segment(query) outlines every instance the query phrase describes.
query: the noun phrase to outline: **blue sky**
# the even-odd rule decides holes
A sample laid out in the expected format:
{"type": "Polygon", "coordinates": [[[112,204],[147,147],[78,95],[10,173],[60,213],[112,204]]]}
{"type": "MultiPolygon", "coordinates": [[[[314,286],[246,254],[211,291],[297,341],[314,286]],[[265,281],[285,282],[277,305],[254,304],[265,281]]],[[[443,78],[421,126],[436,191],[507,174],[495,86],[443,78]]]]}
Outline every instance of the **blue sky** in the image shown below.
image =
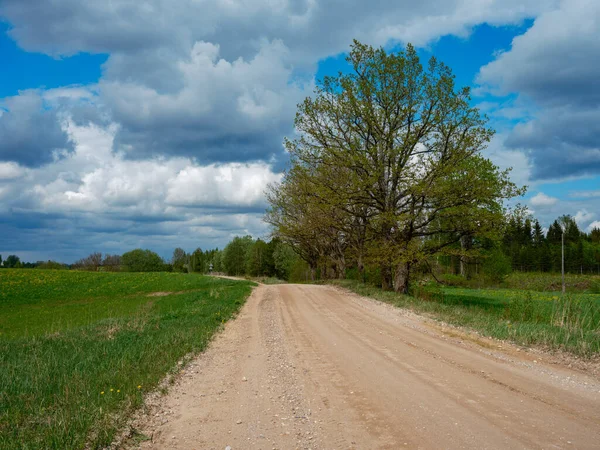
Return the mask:
{"type": "Polygon", "coordinates": [[[545,226],[561,214],[572,214],[584,230],[600,224],[600,71],[600,3],[587,0],[533,0],[524,5],[516,1],[442,0],[361,2],[286,0],[234,4],[218,0],[199,3],[185,0],[175,7],[167,0],[134,3],[124,0],[91,2],[0,0],[0,254],[19,253],[24,260],[53,259],[70,262],[94,251],[121,253],[135,247],[149,247],[168,257],[177,245],[189,250],[222,246],[237,234],[267,235],[269,230],[261,219],[266,185],[278,181],[287,159],[281,143],[284,136],[292,136],[295,105],[312,92],[316,80],[348,69],[343,56],[354,38],[393,51],[413,42],[424,61],[434,55],[453,69],[458,85],[472,86],[474,104],[487,114],[497,133],[485,154],[502,168],[513,167],[513,181],[530,188],[523,202],[545,226]]]}
{"type": "Polygon", "coordinates": [[[83,53],[68,57],[54,57],[41,53],[25,51],[19,48],[18,44],[8,36],[9,25],[0,23],[0,55],[2,55],[2,65],[5,69],[0,72],[0,98],[17,95],[19,90],[37,88],[43,88],[47,89],[80,84],[84,85],[95,83],[99,80],[102,72],[101,66],[107,59],[108,55],[83,53]]]}

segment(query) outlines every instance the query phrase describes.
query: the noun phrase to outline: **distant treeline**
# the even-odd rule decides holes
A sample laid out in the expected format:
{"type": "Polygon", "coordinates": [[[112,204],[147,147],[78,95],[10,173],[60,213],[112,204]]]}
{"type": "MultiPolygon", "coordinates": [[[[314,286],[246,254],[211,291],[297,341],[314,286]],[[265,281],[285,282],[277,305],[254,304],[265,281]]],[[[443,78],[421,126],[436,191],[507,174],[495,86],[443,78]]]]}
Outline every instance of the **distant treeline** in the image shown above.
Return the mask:
{"type": "Polygon", "coordinates": [[[3,261],[0,254],[0,267],[9,268],[27,268],[61,270],[75,270],[117,272],[177,272],[206,274],[207,273],[222,273],[235,276],[271,277],[287,280],[298,281],[306,279],[309,275],[306,264],[302,260],[289,246],[276,239],[267,242],[263,240],[246,237],[236,237],[222,250],[217,249],[205,250],[199,248],[189,253],[181,248],[176,248],[170,261],[166,261],[155,252],[145,249],[137,249],[118,255],[95,252],[71,264],[65,264],[54,261],[22,262],[17,255],[10,255],[3,261]]]}
{"type": "MultiPolygon", "coordinates": [[[[572,216],[562,216],[555,220],[545,232],[537,219],[527,215],[515,213],[507,217],[501,232],[501,239],[496,241],[474,238],[464,239],[455,245],[457,254],[453,255],[451,249],[446,255],[431,257],[417,272],[425,274],[433,272],[438,275],[453,274],[469,278],[477,276],[487,276],[495,281],[499,281],[510,272],[561,272],[562,233],[564,228],[565,260],[566,273],[600,274],[600,228],[594,228],[588,233],[581,231],[572,216]]],[[[53,261],[23,262],[15,255],[10,255],[4,260],[0,257],[0,268],[22,268],[55,269],[118,272],[152,272],[221,273],[234,276],[271,277],[291,281],[305,281],[313,279],[341,278],[335,269],[335,258],[324,252],[317,258],[316,271],[289,245],[276,238],[269,241],[245,236],[235,238],[222,249],[203,250],[199,248],[189,253],[181,248],[176,248],[170,261],[166,261],[159,255],[151,250],[137,249],[118,255],[96,252],[69,265],[53,261]]],[[[362,279],[376,284],[380,275],[377,262],[363,261],[364,269],[359,270],[357,257],[348,250],[344,256],[347,265],[342,278],[362,279]]]]}
{"type": "Polygon", "coordinates": [[[537,220],[528,217],[524,218],[514,215],[509,219],[501,244],[503,252],[510,259],[512,270],[520,271],[561,272],[562,235],[564,230],[565,260],[565,271],[571,273],[600,273],[600,228],[594,228],[588,233],[580,230],[575,220],[569,216],[563,216],[554,221],[545,233],[537,220]]]}

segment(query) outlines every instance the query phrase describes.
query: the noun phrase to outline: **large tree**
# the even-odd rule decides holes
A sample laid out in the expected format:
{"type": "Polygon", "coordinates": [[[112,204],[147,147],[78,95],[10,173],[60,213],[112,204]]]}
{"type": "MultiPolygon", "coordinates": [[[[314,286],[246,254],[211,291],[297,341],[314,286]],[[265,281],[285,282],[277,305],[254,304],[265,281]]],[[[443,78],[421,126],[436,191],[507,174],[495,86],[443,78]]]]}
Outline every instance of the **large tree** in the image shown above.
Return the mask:
{"type": "Polygon", "coordinates": [[[432,58],[426,69],[422,66],[414,48],[409,45],[405,51],[390,54],[355,41],[347,59],[353,72],[325,78],[319,85],[314,95],[299,105],[295,125],[300,137],[284,142],[291,156],[291,167],[280,184],[273,187],[269,194],[270,209],[266,220],[274,225],[276,235],[289,244],[313,267],[315,256],[344,252],[340,245],[350,245],[360,256],[364,246],[369,259],[380,266],[383,286],[407,293],[412,268],[432,255],[451,250],[456,253],[456,244],[466,237],[495,235],[503,218],[503,201],[522,192],[508,179],[508,172],[502,172],[480,154],[493,135],[485,117],[470,105],[469,88],[455,89],[453,74],[448,67],[432,58]]]}
{"type": "Polygon", "coordinates": [[[240,237],[236,236],[225,248],[223,251],[223,256],[222,260],[223,268],[228,275],[240,276],[246,274],[246,263],[248,254],[254,243],[252,236],[248,236],[240,237]]]}

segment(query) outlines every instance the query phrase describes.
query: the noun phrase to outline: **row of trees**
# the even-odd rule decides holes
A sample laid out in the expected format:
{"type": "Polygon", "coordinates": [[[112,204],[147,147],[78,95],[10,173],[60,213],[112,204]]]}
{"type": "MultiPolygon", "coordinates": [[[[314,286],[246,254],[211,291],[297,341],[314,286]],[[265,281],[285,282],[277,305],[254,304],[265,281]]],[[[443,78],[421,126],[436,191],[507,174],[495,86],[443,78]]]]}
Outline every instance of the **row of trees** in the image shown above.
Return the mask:
{"type": "Polygon", "coordinates": [[[502,241],[502,250],[509,259],[513,270],[526,271],[559,272],[561,268],[562,236],[564,231],[565,255],[565,271],[572,273],[600,273],[600,228],[593,229],[588,233],[580,230],[575,220],[569,216],[562,216],[556,219],[549,227],[545,234],[538,220],[527,216],[512,215],[508,220],[502,241]]]}
{"type": "Polygon", "coordinates": [[[306,266],[290,246],[277,239],[267,242],[261,239],[253,239],[250,235],[242,237],[236,237],[221,250],[216,249],[205,251],[198,249],[188,254],[182,248],[177,248],[174,252],[172,260],[173,270],[184,272],[206,273],[210,272],[227,274],[233,276],[269,277],[274,277],[285,280],[297,280],[304,279],[306,266]]]}
{"type": "Polygon", "coordinates": [[[352,67],[353,73],[324,78],[313,95],[299,105],[295,123],[299,138],[284,141],[292,161],[281,183],[271,186],[267,196],[270,206],[265,220],[273,226],[275,236],[293,248],[309,266],[314,277],[318,270],[322,276],[344,278],[349,267],[356,267],[360,277],[365,278],[367,268],[377,267],[378,284],[385,288],[407,293],[411,274],[416,269],[423,270],[438,256],[455,256],[463,260],[475,256],[474,241],[492,241],[500,239],[506,212],[503,207],[504,201],[525,192],[510,182],[507,171],[501,171],[480,154],[494,134],[483,115],[471,105],[468,88],[456,89],[451,69],[433,58],[423,67],[415,50],[410,44],[402,53],[390,54],[355,41],[347,60],[352,67]]]}
{"type": "Polygon", "coordinates": [[[49,261],[26,262],[21,261],[20,257],[14,254],[8,256],[4,261],[1,254],[0,257],[0,268],[29,268],[52,269],[68,269],[70,266],[55,261],[47,260],[49,261]]]}
{"type": "MultiPolygon", "coordinates": [[[[12,268],[67,269],[91,271],[106,271],[149,272],[168,271],[205,274],[211,272],[236,276],[273,277],[286,280],[302,280],[307,278],[306,265],[291,247],[277,239],[267,242],[261,239],[254,239],[250,236],[236,237],[222,250],[217,249],[205,250],[198,248],[189,254],[183,248],[176,248],[170,261],[166,261],[159,255],[151,250],[137,249],[118,255],[95,252],[69,265],[52,261],[32,263],[22,263],[17,255],[11,255],[5,260],[3,267],[12,268]]],[[[3,259],[0,255],[0,266],[3,259]]]]}

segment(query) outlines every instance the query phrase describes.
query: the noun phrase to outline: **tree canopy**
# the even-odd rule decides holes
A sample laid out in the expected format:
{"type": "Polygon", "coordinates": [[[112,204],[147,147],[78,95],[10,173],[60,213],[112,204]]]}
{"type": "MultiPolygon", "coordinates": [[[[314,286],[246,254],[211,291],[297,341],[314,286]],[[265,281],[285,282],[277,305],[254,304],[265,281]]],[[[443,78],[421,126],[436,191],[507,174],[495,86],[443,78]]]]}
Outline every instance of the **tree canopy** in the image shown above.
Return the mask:
{"type": "Polygon", "coordinates": [[[265,220],[274,226],[275,235],[288,244],[313,268],[322,260],[333,275],[343,276],[348,253],[358,260],[359,269],[365,258],[379,265],[382,287],[407,292],[411,269],[432,255],[448,252],[470,252],[468,248],[456,249],[454,245],[463,238],[497,236],[504,217],[503,201],[524,192],[509,180],[507,171],[501,171],[481,154],[493,135],[485,117],[471,105],[468,88],[456,89],[451,69],[433,58],[423,67],[414,48],[408,45],[404,51],[391,54],[355,41],[347,59],[353,69],[351,73],[324,78],[313,95],[299,105],[295,123],[299,138],[284,141],[292,162],[281,183],[271,186],[267,196],[270,206],[265,220]]]}

